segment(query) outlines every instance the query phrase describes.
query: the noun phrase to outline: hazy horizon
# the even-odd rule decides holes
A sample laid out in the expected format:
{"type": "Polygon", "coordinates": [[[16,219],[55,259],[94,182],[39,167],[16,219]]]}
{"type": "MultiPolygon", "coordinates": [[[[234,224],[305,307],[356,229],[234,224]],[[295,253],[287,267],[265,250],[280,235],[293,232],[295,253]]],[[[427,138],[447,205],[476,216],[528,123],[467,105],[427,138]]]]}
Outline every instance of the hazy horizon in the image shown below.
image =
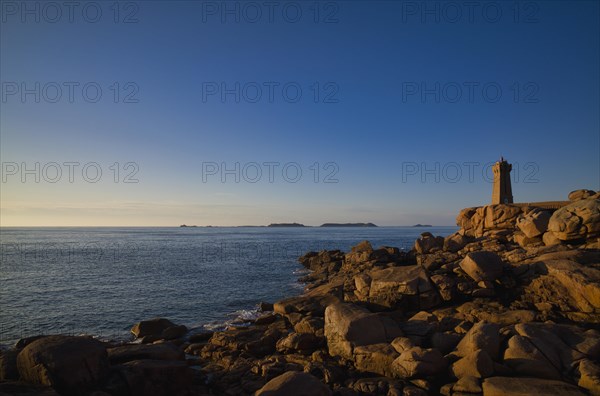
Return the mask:
{"type": "MultiPolygon", "coordinates": [[[[138,226],[134,225],[128,226],[115,226],[111,225],[101,226],[87,226],[66,225],[62,226],[0,226],[0,228],[187,228],[180,225],[162,226],[154,226],[150,225],[146,226],[138,226]]],[[[277,229],[278,228],[298,228],[296,227],[269,227],[269,225],[235,225],[231,226],[215,225],[185,225],[189,228],[246,228],[244,227],[253,228],[258,228],[260,227],[277,229]]],[[[429,225],[422,227],[411,225],[388,225],[384,226],[376,225],[376,228],[422,228],[459,227],[456,225],[429,225]]],[[[303,224],[304,228],[365,228],[360,226],[352,227],[347,226],[335,227],[321,227],[321,225],[309,225],[303,224]]]]}

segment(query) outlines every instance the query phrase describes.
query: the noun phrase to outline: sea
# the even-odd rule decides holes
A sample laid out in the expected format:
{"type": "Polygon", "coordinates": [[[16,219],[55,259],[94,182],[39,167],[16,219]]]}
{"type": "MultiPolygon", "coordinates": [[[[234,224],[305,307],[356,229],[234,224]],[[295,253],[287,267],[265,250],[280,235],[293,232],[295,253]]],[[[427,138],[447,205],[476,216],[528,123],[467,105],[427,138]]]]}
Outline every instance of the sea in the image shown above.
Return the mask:
{"type": "Polygon", "coordinates": [[[409,250],[422,232],[445,236],[457,231],[458,227],[309,227],[287,228],[255,227],[158,227],[114,228],[105,227],[21,228],[2,227],[0,231],[0,346],[12,345],[20,338],[44,334],[90,334],[102,339],[119,341],[131,340],[130,328],[137,322],[156,317],[164,317],[198,332],[218,330],[232,324],[241,324],[257,317],[259,302],[273,302],[302,293],[304,286],[297,279],[308,272],[298,263],[298,257],[309,251],[340,249],[346,251],[361,241],[369,240],[374,247],[391,246],[409,250]]]}

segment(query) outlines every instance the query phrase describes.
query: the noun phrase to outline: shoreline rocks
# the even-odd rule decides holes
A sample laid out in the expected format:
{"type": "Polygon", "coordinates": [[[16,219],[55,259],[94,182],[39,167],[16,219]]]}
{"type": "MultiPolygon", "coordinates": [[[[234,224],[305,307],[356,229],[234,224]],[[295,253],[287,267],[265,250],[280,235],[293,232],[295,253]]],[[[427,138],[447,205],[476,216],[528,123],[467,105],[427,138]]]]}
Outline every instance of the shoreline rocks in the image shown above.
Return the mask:
{"type": "Polygon", "coordinates": [[[311,273],[305,277],[306,293],[271,304],[262,304],[263,315],[248,326],[235,326],[213,333],[189,334],[188,329],[161,317],[141,322],[132,328],[136,344],[107,344],[88,337],[46,336],[22,340],[14,349],[0,353],[0,393],[15,394],[121,396],[140,395],[449,395],[600,395],[600,194],[582,189],[569,194],[570,203],[556,210],[512,205],[491,205],[461,210],[456,220],[461,230],[444,238],[424,232],[409,252],[390,247],[375,248],[366,240],[346,252],[336,251],[309,252],[298,259],[311,273]]]}
{"type": "Polygon", "coordinates": [[[91,390],[109,375],[109,364],[107,351],[103,343],[88,337],[79,337],[55,335],[41,338],[25,346],[18,354],[16,358],[16,366],[21,379],[33,384],[51,387],[62,394],[69,395],[79,394],[86,390],[91,390]]]}

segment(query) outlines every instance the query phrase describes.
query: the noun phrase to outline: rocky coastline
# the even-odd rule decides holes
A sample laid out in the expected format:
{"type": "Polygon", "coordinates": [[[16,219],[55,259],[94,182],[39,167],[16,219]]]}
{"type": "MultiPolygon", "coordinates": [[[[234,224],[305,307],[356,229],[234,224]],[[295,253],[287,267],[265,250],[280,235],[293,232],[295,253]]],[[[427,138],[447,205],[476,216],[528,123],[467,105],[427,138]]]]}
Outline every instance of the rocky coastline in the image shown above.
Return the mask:
{"type": "Polygon", "coordinates": [[[0,395],[88,395],[92,396],[175,395],[342,395],[487,395],[600,395],[600,192],[580,189],[569,194],[570,204],[555,210],[536,207],[504,204],[463,209],[456,218],[460,231],[445,238],[424,232],[409,252],[393,247],[374,248],[365,240],[347,252],[335,251],[309,252],[298,259],[311,273],[303,278],[307,290],[300,296],[260,305],[265,313],[248,326],[236,326],[214,333],[190,334],[187,328],[160,317],[141,322],[131,328],[135,343],[108,343],[90,337],[57,335],[26,338],[0,355],[0,395]]]}

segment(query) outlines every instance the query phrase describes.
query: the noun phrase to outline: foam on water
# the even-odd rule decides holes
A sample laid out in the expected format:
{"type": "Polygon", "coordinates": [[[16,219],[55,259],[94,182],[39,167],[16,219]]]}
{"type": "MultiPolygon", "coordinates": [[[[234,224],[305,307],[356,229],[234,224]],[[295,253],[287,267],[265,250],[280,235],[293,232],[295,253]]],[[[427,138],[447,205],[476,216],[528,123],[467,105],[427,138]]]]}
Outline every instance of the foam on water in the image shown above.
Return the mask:
{"type": "Polygon", "coordinates": [[[301,283],[296,281],[297,282],[294,282],[290,283],[290,287],[293,289],[301,291],[303,291],[305,287],[305,284],[301,283]]]}
{"type": "Polygon", "coordinates": [[[228,314],[228,319],[224,321],[216,321],[202,325],[201,327],[203,330],[214,331],[220,331],[225,329],[230,326],[243,326],[248,325],[254,321],[263,314],[261,313],[257,307],[256,309],[246,310],[242,309],[228,314]]]}
{"type": "Polygon", "coordinates": [[[296,269],[293,272],[294,275],[301,276],[307,275],[311,273],[312,272],[311,270],[304,267],[296,269]]]}

